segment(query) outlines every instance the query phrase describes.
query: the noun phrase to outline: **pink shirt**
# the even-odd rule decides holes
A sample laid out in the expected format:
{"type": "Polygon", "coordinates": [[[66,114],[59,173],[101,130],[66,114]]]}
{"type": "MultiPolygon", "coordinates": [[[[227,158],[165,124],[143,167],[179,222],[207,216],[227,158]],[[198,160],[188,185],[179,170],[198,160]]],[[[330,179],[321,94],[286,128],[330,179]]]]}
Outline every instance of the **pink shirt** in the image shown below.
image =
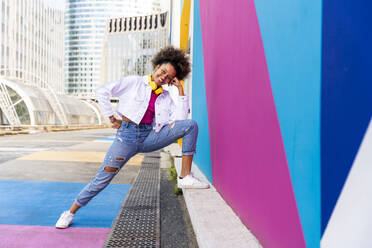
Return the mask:
{"type": "Polygon", "coordinates": [[[143,124],[152,124],[155,114],[155,102],[158,96],[158,95],[154,94],[156,93],[151,92],[151,96],[148,107],[140,123],[143,124]]]}

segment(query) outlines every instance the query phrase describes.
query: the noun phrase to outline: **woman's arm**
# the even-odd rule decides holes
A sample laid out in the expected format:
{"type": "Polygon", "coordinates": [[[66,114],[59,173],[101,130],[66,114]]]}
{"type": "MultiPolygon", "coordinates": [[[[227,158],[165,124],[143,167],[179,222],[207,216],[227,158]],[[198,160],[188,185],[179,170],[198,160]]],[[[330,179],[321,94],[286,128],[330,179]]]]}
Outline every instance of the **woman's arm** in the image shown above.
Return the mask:
{"type": "Polygon", "coordinates": [[[189,100],[188,96],[178,96],[178,101],[176,105],[172,100],[171,105],[171,115],[170,120],[184,120],[188,118],[189,110],[189,100]]]}
{"type": "Polygon", "coordinates": [[[106,83],[100,86],[95,90],[96,96],[97,99],[103,114],[106,117],[108,117],[113,125],[113,128],[118,128],[121,124],[121,120],[119,120],[115,119],[113,110],[112,109],[111,100],[111,96],[116,97],[118,97],[122,95],[125,91],[130,89],[130,86],[134,83],[135,83],[136,78],[132,76],[130,77],[122,78],[122,79],[106,83]]]}
{"type": "Polygon", "coordinates": [[[187,119],[189,111],[189,97],[184,95],[184,91],[182,83],[176,78],[174,78],[171,84],[177,87],[179,92],[178,101],[176,106],[172,100],[171,105],[171,120],[183,120],[187,119]]]}

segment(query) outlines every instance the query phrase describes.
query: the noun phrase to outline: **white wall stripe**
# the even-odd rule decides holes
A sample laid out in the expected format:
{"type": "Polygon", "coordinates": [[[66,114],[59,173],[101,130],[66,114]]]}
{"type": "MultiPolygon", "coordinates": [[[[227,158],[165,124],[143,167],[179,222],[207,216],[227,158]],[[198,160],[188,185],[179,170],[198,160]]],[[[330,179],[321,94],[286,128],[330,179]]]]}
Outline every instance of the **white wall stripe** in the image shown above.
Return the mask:
{"type": "Polygon", "coordinates": [[[321,248],[346,248],[355,247],[359,248],[372,247],[372,240],[371,236],[372,230],[372,119],[371,119],[367,130],[345,184],[333,212],[323,236],[321,243],[321,248]]]}

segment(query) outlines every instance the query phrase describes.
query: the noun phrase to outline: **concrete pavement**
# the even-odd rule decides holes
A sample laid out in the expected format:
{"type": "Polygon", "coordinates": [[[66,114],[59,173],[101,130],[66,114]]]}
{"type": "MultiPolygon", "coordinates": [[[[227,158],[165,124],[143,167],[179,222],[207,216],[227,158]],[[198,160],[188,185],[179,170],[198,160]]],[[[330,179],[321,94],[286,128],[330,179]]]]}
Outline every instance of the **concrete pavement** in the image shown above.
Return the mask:
{"type": "MultiPolygon", "coordinates": [[[[137,175],[144,156],[139,154],[132,158],[113,180],[111,184],[87,205],[78,212],[71,227],[65,230],[57,230],[54,226],[61,212],[69,208],[76,195],[96,173],[115,135],[115,130],[107,128],[75,131],[23,134],[0,137],[0,247],[10,248],[17,247],[71,247],[88,248],[102,247],[110,230],[113,221],[117,215],[121,205],[137,175]]],[[[195,237],[186,210],[185,204],[182,196],[177,197],[173,193],[173,183],[168,180],[167,171],[163,168],[161,182],[161,247],[197,247],[195,237]]],[[[163,153],[161,164],[165,168],[171,165],[169,155],[163,153]]]]}
{"type": "Polygon", "coordinates": [[[106,138],[114,135],[114,129],[102,129],[100,130],[88,130],[68,132],[48,133],[42,133],[0,137],[0,196],[0,247],[91,247],[102,247],[116,215],[139,169],[139,164],[144,155],[138,155],[130,161],[107,188],[103,191],[86,206],[79,211],[71,228],[64,230],[57,230],[54,226],[61,212],[69,208],[77,194],[95,174],[112,140],[106,138]]]}

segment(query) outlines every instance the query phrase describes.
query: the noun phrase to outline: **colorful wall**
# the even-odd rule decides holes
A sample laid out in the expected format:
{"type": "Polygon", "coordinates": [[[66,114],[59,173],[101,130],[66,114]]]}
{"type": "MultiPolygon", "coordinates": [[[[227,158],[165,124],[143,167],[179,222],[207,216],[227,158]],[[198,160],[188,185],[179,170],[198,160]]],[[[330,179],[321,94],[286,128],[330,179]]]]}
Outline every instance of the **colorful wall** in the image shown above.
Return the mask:
{"type": "Polygon", "coordinates": [[[323,234],[322,241],[322,247],[372,247],[369,228],[372,222],[369,212],[372,208],[371,191],[372,165],[372,138],[371,127],[367,130],[368,126],[371,126],[372,106],[372,76],[371,72],[372,40],[372,33],[370,29],[372,18],[370,14],[372,7],[372,1],[344,1],[328,0],[323,2],[322,47],[322,91],[321,140],[321,164],[322,218],[321,229],[323,234]],[[344,237],[341,241],[339,237],[344,237]]]}
{"type": "MultiPolygon", "coordinates": [[[[344,217],[341,213],[330,219],[348,175],[360,147],[372,114],[372,80],[367,68],[372,63],[367,60],[372,51],[367,45],[371,43],[371,33],[367,31],[368,20],[366,3],[326,1],[286,0],[281,1],[267,0],[263,1],[243,0],[231,1],[213,0],[193,1],[193,51],[192,116],[199,124],[198,152],[193,160],[214,185],[222,196],[265,247],[319,247],[321,238],[329,245],[342,230],[326,228],[344,217]]],[[[355,178],[367,171],[363,164],[372,162],[372,156],[360,151],[361,157],[355,178]]],[[[345,199],[350,199],[351,193],[345,193],[345,199]]],[[[351,247],[338,245],[325,247],[351,247]]],[[[365,138],[367,146],[372,142],[365,138]]],[[[350,187],[356,192],[360,188],[350,187]]],[[[341,207],[339,212],[348,211],[341,207]]]]}

